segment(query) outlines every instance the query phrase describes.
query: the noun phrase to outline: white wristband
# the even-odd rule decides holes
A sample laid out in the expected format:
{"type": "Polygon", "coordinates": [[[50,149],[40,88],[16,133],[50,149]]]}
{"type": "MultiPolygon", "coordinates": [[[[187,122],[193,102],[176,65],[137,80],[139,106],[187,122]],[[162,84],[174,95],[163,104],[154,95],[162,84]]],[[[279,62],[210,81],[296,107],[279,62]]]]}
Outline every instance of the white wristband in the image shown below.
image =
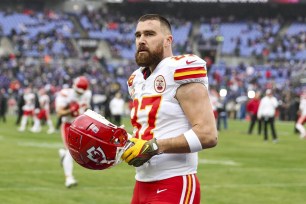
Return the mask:
{"type": "Polygon", "coordinates": [[[184,133],[184,135],[189,145],[189,146],[191,153],[197,152],[202,150],[203,149],[200,141],[198,137],[192,129],[188,130],[188,131],[184,133]]]}

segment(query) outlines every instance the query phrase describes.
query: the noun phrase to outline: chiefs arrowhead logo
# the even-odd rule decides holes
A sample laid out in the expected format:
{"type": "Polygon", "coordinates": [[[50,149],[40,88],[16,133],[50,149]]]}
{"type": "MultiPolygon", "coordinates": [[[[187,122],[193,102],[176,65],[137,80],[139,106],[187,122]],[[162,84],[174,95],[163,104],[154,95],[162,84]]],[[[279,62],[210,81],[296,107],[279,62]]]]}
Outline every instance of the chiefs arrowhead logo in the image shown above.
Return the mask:
{"type": "Polygon", "coordinates": [[[163,76],[161,75],[160,75],[156,77],[154,83],[154,87],[156,92],[158,93],[162,93],[166,88],[166,82],[163,76]]]}
{"type": "Polygon", "coordinates": [[[88,155],[87,156],[88,160],[89,159],[97,164],[109,164],[115,162],[115,160],[108,160],[107,161],[106,156],[104,152],[101,148],[102,147],[95,148],[94,146],[87,150],[88,155]]]}

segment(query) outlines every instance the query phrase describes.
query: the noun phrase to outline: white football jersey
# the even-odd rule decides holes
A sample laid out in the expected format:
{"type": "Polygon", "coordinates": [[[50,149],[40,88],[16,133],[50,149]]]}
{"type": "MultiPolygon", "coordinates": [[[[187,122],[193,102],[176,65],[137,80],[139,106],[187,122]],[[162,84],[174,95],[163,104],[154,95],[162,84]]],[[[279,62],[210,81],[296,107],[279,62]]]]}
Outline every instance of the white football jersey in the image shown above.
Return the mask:
{"type": "MultiPolygon", "coordinates": [[[[90,105],[92,94],[93,93],[89,90],[87,90],[81,95],[77,94],[74,89],[70,88],[66,89],[62,89],[58,94],[56,97],[55,106],[56,104],[56,110],[60,109],[58,108],[68,107],[71,102],[78,102],[79,106],[80,106],[79,110],[79,114],[83,114],[89,107],[90,109],[90,105]]],[[[69,115],[67,116],[62,117],[62,121],[65,122],[72,122],[75,117],[69,115]]]]}
{"type": "Polygon", "coordinates": [[[35,94],[30,92],[30,93],[23,94],[25,95],[23,96],[25,104],[24,104],[22,108],[24,112],[25,111],[33,111],[35,108],[35,94]]]}
{"type": "Polygon", "coordinates": [[[50,107],[50,97],[46,94],[39,96],[39,100],[40,108],[45,110],[49,111],[50,107]]]}
{"type": "MultiPolygon", "coordinates": [[[[177,90],[180,85],[192,82],[196,82],[201,83],[208,88],[208,81],[205,61],[195,55],[188,54],[179,56],[169,57],[161,61],[153,72],[149,77],[145,79],[143,74],[145,69],[143,67],[136,70],[130,77],[128,81],[128,86],[130,95],[133,100],[133,107],[131,111],[131,121],[134,128],[134,136],[141,139],[149,140],[153,138],[160,139],[175,137],[185,132],[191,128],[191,125],[187,119],[179,103],[175,98],[177,90]]],[[[146,163],[140,167],[136,167],[136,180],[146,182],[159,180],[181,175],[191,174],[196,173],[197,167],[198,153],[189,153],[187,154],[163,154],[154,156],[146,163]]]]}

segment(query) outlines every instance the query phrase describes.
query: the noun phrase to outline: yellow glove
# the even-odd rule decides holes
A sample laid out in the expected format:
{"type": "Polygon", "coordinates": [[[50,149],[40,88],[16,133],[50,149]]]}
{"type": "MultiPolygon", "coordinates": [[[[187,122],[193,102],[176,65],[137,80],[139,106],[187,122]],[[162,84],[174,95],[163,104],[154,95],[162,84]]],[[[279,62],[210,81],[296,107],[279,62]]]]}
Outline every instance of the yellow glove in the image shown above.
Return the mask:
{"type": "Polygon", "coordinates": [[[152,158],[152,157],[158,153],[158,146],[156,142],[156,139],[154,138],[150,140],[149,141],[135,138],[131,138],[129,141],[135,144],[129,148],[122,154],[121,158],[130,165],[133,165],[134,167],[138,167],[142,165],[152,158]]]}

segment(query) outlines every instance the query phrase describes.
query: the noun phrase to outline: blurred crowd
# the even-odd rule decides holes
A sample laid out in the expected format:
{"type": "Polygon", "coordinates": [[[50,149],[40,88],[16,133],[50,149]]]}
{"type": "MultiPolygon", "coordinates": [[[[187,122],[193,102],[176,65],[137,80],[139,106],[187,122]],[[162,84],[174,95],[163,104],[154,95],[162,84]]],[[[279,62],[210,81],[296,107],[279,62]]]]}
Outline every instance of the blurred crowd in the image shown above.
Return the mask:
{"type": "MultiPolygon", "coordinates": [[[[50,97],[51,113],[54,113],[54,101],[56,93],[65,86],[70,87],[74,78],[83,74],[89,79],[91,89],[93,93],[92,105],[95,110],[109,112],[109,103],[116,93],[120,92],[124,101],[128,104],[126,80],[133,71],[137,68],[134,62],[134,27],[135,19],[131,17],[125,17],[116,12],[109,13],[105,8],[95,10],[89,9],[77,14],[71,14],[47,10],[42,12],[25,9],[19,12],[11,10],[0,11],[0,31],[2,38],[7,39],[12,47],[12,52],[8,55],[1,55],[0,60],[1,115],[9,110],[13,113],[18,111],[18,102],[28,87],[36,94],[40,88],[44,88],[50,97]],[[110,59],[99,55],[94,52],[84,51],[77,46],[73,40],[81,37],[107,41],[111,55],[110,59]]],[[[251,64],[241,63],[233,66],[223,62],[214,63],[214,60],[203,56],[207,63],[211,91],[223,108],[229,118],[244,119],[248,117],[246,105],[251,98],[250,91],[263,93],[268,89],[272,90],[279,103],[277,112],[279,120],[296,120],[298,112],[299,96],[303,87],[294,83],[294,77],[306,74],[306,54],[304,54],[306,42],[306,19],[301,18],[288,22],[280,18],[237,19],[232,16],[226,19],[218,18],[200,19],[196,22],[178,18],[170,18],[173,25],[174,36],[179,36],[175,39],[174,53],[189,53],[194,52],[194,45],[207,49],[220,49],[220,54],[235,57],[248,57],[252,56],[264,60],[262,64],[251,64]],[[196,24],[200,25],[198,32],[194,31],[196,24]]],[[[219,115],[224,116],[221,110],[219,115]]]]}

